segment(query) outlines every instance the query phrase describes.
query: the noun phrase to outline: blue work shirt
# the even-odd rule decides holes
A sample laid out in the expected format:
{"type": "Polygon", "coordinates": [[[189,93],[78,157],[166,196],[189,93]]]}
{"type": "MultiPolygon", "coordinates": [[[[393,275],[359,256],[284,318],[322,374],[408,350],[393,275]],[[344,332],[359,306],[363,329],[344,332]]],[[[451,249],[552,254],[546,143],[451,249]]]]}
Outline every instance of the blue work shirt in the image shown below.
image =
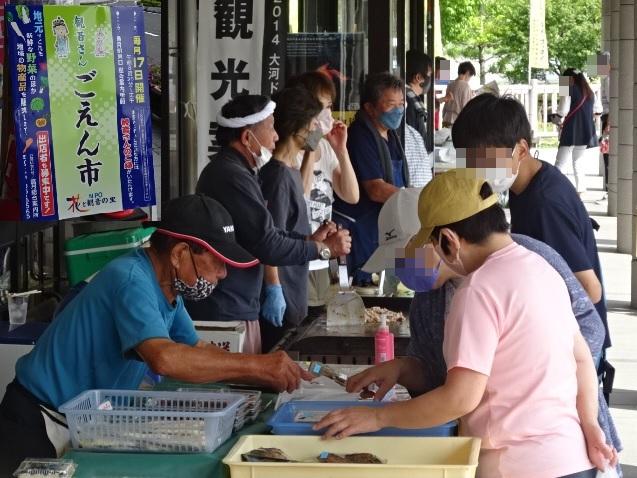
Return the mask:
{"type": "MultiPolygon", "coordinates": [[[[359,284],[371,281],[371,275],[359,270],[371,256],[378,246],[378,216],[383,204],[371,200],[362,185],[364,181],[380,179],[384,180],[383,170],[376,141],[372,131],[367,128],[361,119],[356,119],[348,129],[347,149],[359,184],[360,194],[360,201],[356,204],[348,204],[336,196],[333,209],[354,219],[355,223],[345,220],[341,216],[333,214],[333,219],[351,231],[352,239],[352,248],[348,260],[348,267],[350,274],[354,276],[354,282],[359,284]]],[[[404,187],[405,183],[403,163],[404,159],[401,147],[394,135],[389,135],[387,142],[391,158],[394,183],[396,187],[404,187]]]]}
{"type": "MultiPolygon", "coordinates": [[[[574,273],[592,269],[603,287],[603,280],[596,242],[590,217],[576,191],[568,178],[552,165],[542,161],[542,166],[524,191],[518,195],[511,190],[508,197],[511,214],[511,232],[526,235],[546,243],[560,254],[574,273]]],[[[605,326],[606,333],[604,349],[611,345],[608,329],[606,304],[604,294],[602,294],[602,299],[594,305],[605,326]]]]}
{"type": "Polygon", "coordinates": [[[56,408],[87,389],[137,389],[148,369],[135,352],[137,346],[150,338],[164,338],[194,346],[199,339],[181,298],[170,304],[161,290],[150,261],[145,251],[138,249],[112,261],[62,310],[40,338],[32,351],[16,363],[16,375],[19,382],[41,401],[56,408]]]}

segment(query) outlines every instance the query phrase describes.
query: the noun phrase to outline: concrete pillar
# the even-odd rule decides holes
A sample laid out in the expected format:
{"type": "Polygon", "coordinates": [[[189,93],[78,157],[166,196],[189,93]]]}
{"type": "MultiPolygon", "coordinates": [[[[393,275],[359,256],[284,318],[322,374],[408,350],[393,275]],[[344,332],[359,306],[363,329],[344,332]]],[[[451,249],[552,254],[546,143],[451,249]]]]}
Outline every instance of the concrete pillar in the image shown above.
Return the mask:
{"type": "Polygon", "coordinates": [[[617,161],[618,165],[617,226],[617,238],[618,252],[627,254],[632,252],[632,227],[633,205],[632,183],[633,169],[633,149],[634,71],[635,33],[635,0],[620,0],[620,44],[619,101],[619,116],[618,131],[619,145],[617,161]]]}
{"type": "Polygon", "coordinates": [[[608,191],[608,214],[611,216],[617,216],[617,197],[618,157],[619,143],[618,139],[619,111],[619,90],[620,56],[619,46],[620,34],[620,0],[611,0],[611,68],[610,91],[610,122],[611,126],[610,137],[610,155],[609,168],[608,191]]]}
{"type": "MultiPolygon", "coordinates": [[[[633,152],[632,193],[632,246],[631,251],[632,255],[631,272],[631,307],[637,308],[637,208],[634,201],[637,199],[637,148],[633,148],[633,152]]],[[[635,62],[634,68],[633,111],[633,145],[637,144],[637,62],[635,62]]],[[[637,17],[633,12],[633,21],[634,29],[637,33],[637,17]]],[[[634,48],[637,47],[637,40],[633,42],[634,48]]]]}
{"type": "MultiPolygon", "coordinates": [[[[603,52],[610,52],[611,44],[611,0],[602,0],[602,21],[601,44],[601,48],[603,52]]],[[[601,99],[604,113],[609,113],[610,109],[610,76],[601,77],[601,99]]],[[[605,168],[603,160],[603,155],[600,154],[599,161],[599,175],[603,177],[605,173],[605,168]]],[[[601,129],[599,133],[601,136],[601,129]]]]}

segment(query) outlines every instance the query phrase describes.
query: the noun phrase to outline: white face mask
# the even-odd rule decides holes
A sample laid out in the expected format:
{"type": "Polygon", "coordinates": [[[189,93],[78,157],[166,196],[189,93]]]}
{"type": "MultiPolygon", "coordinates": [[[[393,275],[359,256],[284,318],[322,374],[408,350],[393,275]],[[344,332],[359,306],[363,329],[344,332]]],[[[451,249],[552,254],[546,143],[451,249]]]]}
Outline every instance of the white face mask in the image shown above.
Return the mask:
{"type": "Polygon", "coordinates": [[[331,111],[331,108],[327,107],[322,110],[316,118],[317,123],[319,128],[324,136],[328,134],[332,130],[334,122],[331,111]]]}
{"type": "Polygon", "coordinates": [[[255,161],[257,170],[261,169],[264,165],[268,163],[272,157],[272,152],[263,146],[252,132],[253,131],[248,131],[260,147],[260,154],[258,155],[248,148],[253,157],[255,161]]]}
{"type": "MultiPolygon", "coordinates": [[[[506,168],[491,168],[486,170],[487,177],[485,178],[492,188],[495,193],[502,193],[509,190],[514,183],[519,173],[519,165],[518,167],[518,172],[513,173],[512,169],[506,168]]],[[[514,147],[511,157],[512,159],[516,148],[514,147]]]]}

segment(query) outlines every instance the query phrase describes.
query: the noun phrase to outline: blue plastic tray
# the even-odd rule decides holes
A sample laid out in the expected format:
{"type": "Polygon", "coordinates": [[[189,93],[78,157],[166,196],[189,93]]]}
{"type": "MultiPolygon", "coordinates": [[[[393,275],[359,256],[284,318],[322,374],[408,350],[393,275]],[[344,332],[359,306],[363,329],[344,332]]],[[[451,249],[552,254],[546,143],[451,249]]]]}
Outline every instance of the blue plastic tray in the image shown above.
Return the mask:
{"type": "MultiPolygon", "coordinates": [[[[272,427],[272,433],[278,435],[321,435],[323,431],[316,431],[312,429],[313,423],[299,423],[294,421],[296,413],[309,411],[314,412],[328,412],[337,409],[359,406],[380,407],[387,404],[379,402],[365,401],[361,402],[333,401],[292,401],[285,404],[275,412],[267,424],[272,427]]],[[[363,436],[401,436],[424,437],[448,437],[457,435],[457,422],[453,421],[438,427],[423,429],[411,429],[385,428],[377,432],[367,434],[363,436]]]]}

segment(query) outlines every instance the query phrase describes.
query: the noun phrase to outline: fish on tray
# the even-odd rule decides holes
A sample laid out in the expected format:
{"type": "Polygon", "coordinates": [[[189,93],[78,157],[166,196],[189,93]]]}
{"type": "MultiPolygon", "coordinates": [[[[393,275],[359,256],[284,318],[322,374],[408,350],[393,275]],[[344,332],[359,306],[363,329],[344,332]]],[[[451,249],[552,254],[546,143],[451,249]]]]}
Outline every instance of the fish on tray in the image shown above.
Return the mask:
{"type": "Polygon", "coordinates": [[[367,453],[358,453],[343,455],[333,454],[335,453],[322,452],[318,458],[321,463],[336,463],[359,464],[384,464],[384,462],[373,454],[367,453]]]}
{"type": "Polygon", "coordinates": [[[283,451],[277,448],[259,448],[251,451],[247,453],[241,454],[243,462],[293,462],[283,451]]]}

